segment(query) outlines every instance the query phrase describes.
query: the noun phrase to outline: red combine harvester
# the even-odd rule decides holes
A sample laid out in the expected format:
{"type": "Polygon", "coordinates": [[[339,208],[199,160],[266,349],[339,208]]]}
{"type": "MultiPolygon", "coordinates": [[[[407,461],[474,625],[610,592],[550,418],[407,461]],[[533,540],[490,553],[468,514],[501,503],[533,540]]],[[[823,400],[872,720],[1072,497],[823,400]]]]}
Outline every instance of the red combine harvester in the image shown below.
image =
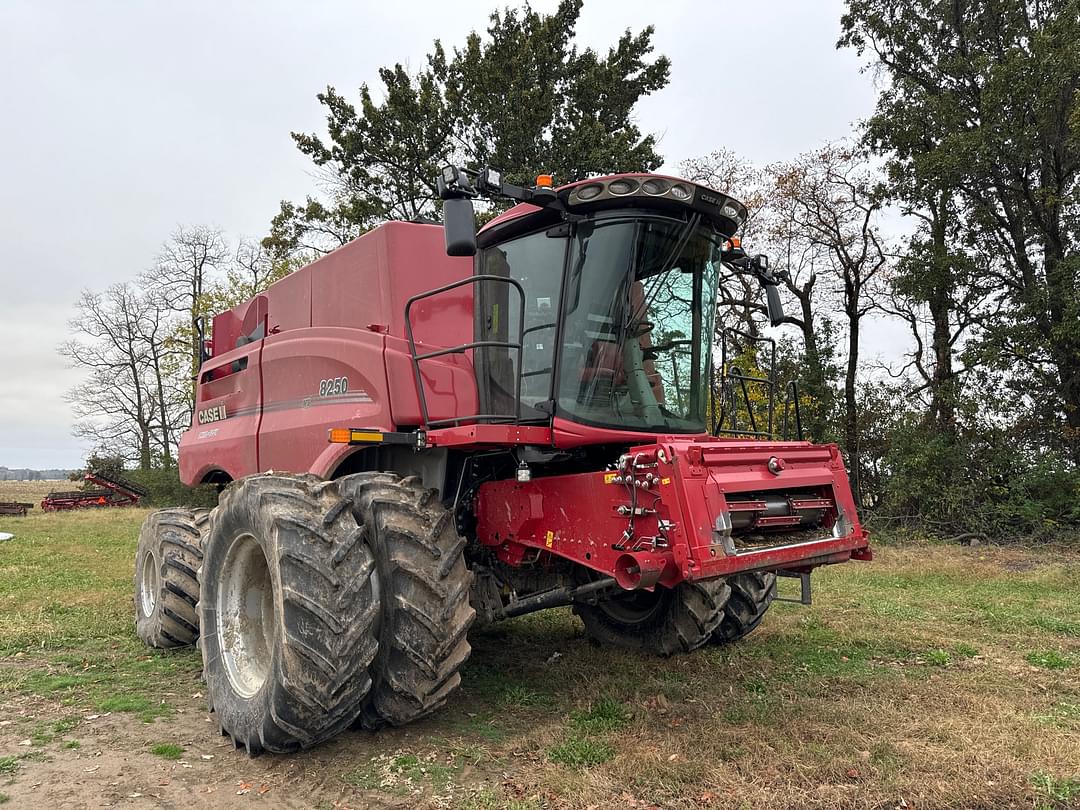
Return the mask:
{"type": "Polygon", "coordinates": [[[46,511],[63,511],[86,508],[136,506],[148,493],[144,488],[120,476],[112,476],[99,472],[88,472],[83,479],[98,486],[99,489],[75,491],[61,491],[48,493],[41,503],[41,510],[46,511]]]}
{"type": "Polygon", "coordinates": [[[724,364],[714,373],[714,316],[720,265],[760,280],[774,326],[785,320],[766,257],[746,255],[734,237],[746,215],[743,205],[720,192],[675,178],[635,173],[592,179],[554,189],[543,176],[534,188],[508,185],[491,169],[478,174],[448,166],[439,180],[445,226],[393,221],[288,276],[243,305],[216,316],[199,378],[193,425],[181,440],[180,471],[184,482],[224,487],[212,514],[172,508],[151,515],[140,534],[136,580],[137,631],[150,645],[173,646],[200,640],[210,703],[223,732],[250,753],[291,751],[317,743],[358,721],[371,728],[406,723],[441,706],[459,685],[470,626],[570,604],[594,640],[668,655],[741,638],[756,627],[776,595],[776,575],[801,577],[802,601],[809,601],[809,573],[815,566],[871,557],[838,448],[802,440],[795,391],[793,439],[776,433],[776,384],[724,364]],[[480,195],[519,202],[476,233],[472,199],[480,195]],[[767,389],[767,418],[744,394],[754,384],[767,389]]]}

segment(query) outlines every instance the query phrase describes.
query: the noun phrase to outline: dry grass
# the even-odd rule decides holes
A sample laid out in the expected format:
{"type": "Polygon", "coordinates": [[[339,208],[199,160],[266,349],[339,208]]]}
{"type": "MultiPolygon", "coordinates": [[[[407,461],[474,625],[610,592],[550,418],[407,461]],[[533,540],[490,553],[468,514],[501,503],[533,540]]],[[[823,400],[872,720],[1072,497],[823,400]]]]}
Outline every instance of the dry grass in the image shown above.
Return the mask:
{"type": "MultiPolygon", "coordinates": [[[[591,646],[569,611],[549,611],[478,633],[459,696],[437,716],[404,729],[346,735],[337,743],[285,760],[266,759],[267,767],[320,773],[312,788],[330,783],[345,806],[600,807],[893,808],[1062,807],[1080,806],[1080,557],[1037,550],[927,546],[878,546],[876,562],[831,567],[815,574],[815,604],[809,608],[777,603],[759,630],[740,644],[662,660],[591,646]]],[[[22,532],[15,542],[0,545],[0,656],[0,704],[29,694],[82,707],[120,692],[153,705],[154,692],[172,677],[190,678],[195,655],[135,654],[131,628],[132,550],[143,510],[0,518],[0,530],[22,532]],[[93,661],[93,679],[71,685],[87,668],[93,661]]]]}
{"type": "Polygon", "coordinates": [[[79,489],[79,483],[65,480],[61,481],[52,480],[44,481],[0,481],[0,502],[25,502],[34,504],[34,511],[39,511],[40,502],[50,491],[79,489]]]}

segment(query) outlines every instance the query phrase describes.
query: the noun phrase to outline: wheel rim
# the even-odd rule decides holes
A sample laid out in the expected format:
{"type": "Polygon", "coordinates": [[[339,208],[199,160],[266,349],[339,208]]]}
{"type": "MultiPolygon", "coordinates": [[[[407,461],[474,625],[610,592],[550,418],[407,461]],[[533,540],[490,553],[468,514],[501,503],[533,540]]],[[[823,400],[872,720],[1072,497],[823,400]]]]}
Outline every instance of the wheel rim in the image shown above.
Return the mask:
{"type": "Polygon", "coordinates": [[[658,587],[652,591],[640,590],[626,592],[615,597],[601,601],[598,606],[610,618],[624,625],[637,625],[647,623],[662,611],[668,591],[658,587]]]}
{"type": "Polygon", "coordinates": [[[244,534],[234,540],[226,555],[220,574],[220,584],[216,600],[217,628],[223,663],[231,686],[237,694],[249,698],[255,695],[266,681],[270,671],[275,621],[273,590],[269,568],[261,546],[252,535],[244,534]]]}
{"type": "Polygon", "coordinates": [[[160,584],[160,573],[153,553],[149,550],[144,553],[142,563],[139,600],[141,610],[144,616],[148,618],[153,614],[156,604],[156,599],[160,584]]]}

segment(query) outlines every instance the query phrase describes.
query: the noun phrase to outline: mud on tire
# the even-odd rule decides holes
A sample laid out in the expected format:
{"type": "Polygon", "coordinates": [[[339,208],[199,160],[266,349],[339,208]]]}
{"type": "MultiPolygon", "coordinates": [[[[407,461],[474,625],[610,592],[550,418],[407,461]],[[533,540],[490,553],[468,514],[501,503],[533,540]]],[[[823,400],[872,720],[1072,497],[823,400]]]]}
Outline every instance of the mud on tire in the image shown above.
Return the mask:
{"type": "Polygon", "coordinates": [[[379,649],[371,670],[373,685],[361,719],[365,726],[402,725],[439,709],[460,683],[459,671],[471,652],[467,633],[476,615],[468,600],[472,577],[462,556],[466,541],[457,534],[451,512],[440,504],[435,490],[425,490],[417,477],[402,478],[392,473],[361,473],[338,479],[339,491],[352,502],[354,514],[376,562],[382,607],[379,628],[379,649]]]}
{"type": "Polygon", "coordinates": [[[229,485],[222,494],[206,543],[201,574],[201,645],[209,702],[223,733],[253,756],[263,751],[283,753],[315,745],[349,727],[359,715],[371,683],[367,670],[378,647],[373,631],[378,612],[373,560],[346,502],[338,495],[336,485],[313,478],[269,474],[244,478],[229,485]]]}
{"type": "Polygon", "coordinates": [[[596,642],[615,645],[665,656],[694,650],[707,642],[720,624],[730,589],[724,578],[681,583],[673,589],[657,586],[653,592],[643,590],[625,592],[594,605],[582,604],[574,606],[574,611],[583,621],[587,635],[596,642]]]}
{"type": "Polygon", "coordinates": [[[193,644],[199,636],[199,621],[197,609],[199,589],[196,573],[202,562],[202,538],[208,524],[208,511],[182,508],[168,508],[151,513],[142,524],[137,547],[134,585],[136,622],[136,633],[147,645],[160,648],[180,647],[193,644]]]}
{"type": "Polygon", "coordinates": [[[731,594],[724,606],[721,622],[713,634],[712,641],[716,643],[731,643],[744,637],[757,628],[776,595],[776,575],[771,572],[745,572],[728,577],[727,581],[731,589],[731,594]]]}

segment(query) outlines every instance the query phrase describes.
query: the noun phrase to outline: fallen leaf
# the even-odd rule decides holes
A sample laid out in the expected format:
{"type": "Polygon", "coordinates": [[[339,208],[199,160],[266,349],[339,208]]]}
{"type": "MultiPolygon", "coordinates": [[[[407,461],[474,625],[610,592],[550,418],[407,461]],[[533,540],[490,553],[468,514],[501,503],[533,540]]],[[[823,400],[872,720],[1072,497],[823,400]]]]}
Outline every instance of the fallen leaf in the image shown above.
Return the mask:
{"type": "Polygon", "coordinates": [[[678,759],[678,755],[676,752],[675,754],[671,754],[668,758],[669,759],[667,760],[672,762],[677,760],[678,759]]]}
{"type": "Polygon", "coordinates": [[[203,754],[205,755],[201,755],[201,759],[204,760],[212,760],[215,756],[211,754],[203,754]]]}
{"type": "Polygon", "coordinates": [[[852,766],[851,768],[847,769],[846,774],[847,777],[853,779],[857,779],[860,775],[858,770],[852,766]]]}
{"type": "Polygon", "coordinates": [[[257,792],[259,795],[263,795],[271,790],[271,786],[264,784],[258,788],[257,792]]]}
{"type": "Polygon", "coordinates": [[[29,746],[33,743],[30,739],[26,739],[24,740],[19,742],[18,745],[21,746],[29,746]]]}

